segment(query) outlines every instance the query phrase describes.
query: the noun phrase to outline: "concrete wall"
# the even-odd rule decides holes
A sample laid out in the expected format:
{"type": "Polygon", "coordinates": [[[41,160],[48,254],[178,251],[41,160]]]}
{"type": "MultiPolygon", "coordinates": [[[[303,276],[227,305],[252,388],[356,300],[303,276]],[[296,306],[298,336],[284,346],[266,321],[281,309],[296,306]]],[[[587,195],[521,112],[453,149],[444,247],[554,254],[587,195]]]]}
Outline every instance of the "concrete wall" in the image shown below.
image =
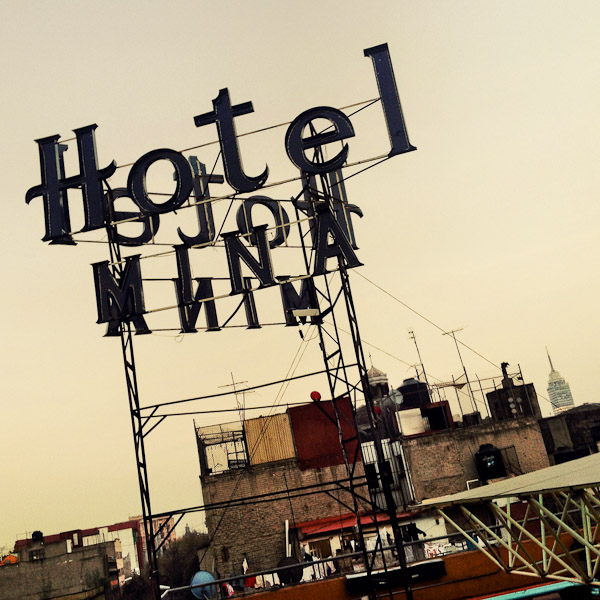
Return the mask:
{"type": "Polygon", "coordinates": [[[28,547],[20,551],[20,562],[16,565],[0,567],[0,599],[5,600],[42,600],[69,595],[74,600],[87,597],[86,592],[94,589],[102,593],[104,581],[108,581],[108,571],[107,556],[116,556],[114,542],[93,546],[73,548],[72,552],[67,552],[67,540],[46,545],[34,542],[28,547]],[[44,559],[30,561],[30,552],[44,549],[44,559]]]}
{"type": "Polygon", "coordinates": [[[596,422],[600,422],[600,404],[586,404],[572,408],[561,415],[565,420],[572,440],[574,449],[580,450],[581,456],[590,453],[596,453],[598,450],[598,441],[593,439],[591,428],[596,422]]]}
{"type": "Polygon", "coordinates": [[[598,452],[598,436],[596,423],[600,423],[600,404],[585,404],[570,409],[552,417],[541,419],[540,424],[547,452],[552,463],[554,463],[554,454],[561,447],[573,449],[573,457],[579,457],[598,452]]]}
{"type": "Polygon", "coordinates": [[[558,416],[548,418],[541,419],[539,423],[543,437],[547,454],[548,454],[552,463],[554,463],[552,456],[560,447],[573,448],[573,443],[564,417],[558,416]]]}
{"type": "Polygon", "coordinates": [[[417,501],[467,490],[467,481],[478,479],[474,456],[482,444],[492,444],[501,450],[508,449],[507,453],[518,458],[518,463],[513,465],[513,475],[534,471],[549,466],[548,458],[538,423],[531,419],[516,419],[508,421],[487,423],[477,426],[461,428],[450,431],[418,436],[404,440],[403,445],[410,471],[417,501]]]}

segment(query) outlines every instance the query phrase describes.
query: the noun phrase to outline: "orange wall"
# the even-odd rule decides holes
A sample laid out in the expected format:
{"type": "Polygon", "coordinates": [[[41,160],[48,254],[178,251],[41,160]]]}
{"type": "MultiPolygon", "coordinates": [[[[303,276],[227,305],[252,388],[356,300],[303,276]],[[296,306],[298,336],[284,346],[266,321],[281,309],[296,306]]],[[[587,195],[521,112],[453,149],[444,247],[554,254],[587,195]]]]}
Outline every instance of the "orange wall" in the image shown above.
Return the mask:
{"type": "MultiPolygon", "coordinates": [[[[476,596],[543,583],[543,579],[524,575],[508,574],[495,565],[481,551],[469,551],[444,557],[447,575],[435,581],[424,582],[412,588],[414,600],[429,600],[436,598],[447,600],[463,600],[476,596]]],[[[350,595],[346,589],[345,577],[334,577],[324,580],[284,587],[276,591],[264,592],[252,595],[253,600],[356,600],[360,595],[350,595]]],[[[394,598],[398,600],[405,598],[404,590],[399,588],[394,591],[394,598]]],[[[382,589],[381,598],[388,596],[382,589]]]]}

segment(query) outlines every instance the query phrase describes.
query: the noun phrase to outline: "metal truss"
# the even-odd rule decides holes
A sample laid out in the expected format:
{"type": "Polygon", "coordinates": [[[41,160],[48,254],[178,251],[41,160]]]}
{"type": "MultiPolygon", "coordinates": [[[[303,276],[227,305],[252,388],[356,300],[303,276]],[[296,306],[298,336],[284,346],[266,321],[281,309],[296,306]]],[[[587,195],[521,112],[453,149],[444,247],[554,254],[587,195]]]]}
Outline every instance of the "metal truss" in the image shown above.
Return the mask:
{"type": "MultiPolygon", "coordinates": [[[[348,439],[342,435],[342,420],[349,417],[338,410],[337,400],[347,396],[356,403],[356,398],[362,394],[365,400],[371,429],[374,433],[375,450],[380,464],[385,460],[376,421],[373,401],[368,383],[367,370],[345,258],[338,255],[336,267],[331,273],[312,278],[313,301],[319,308],[319,315],[311,320],[317,327],[330,393],[334,407],[335,419],[348,477],[346,490],[352,494],[352,508],[356,515],[368,575],[371,571],[361,527],[358,500],[365,500],[357,490],[362,487],[355,473],[359,449],[356,443],[355,456],[349,457],[350,444],[357,440],[356,435],[348,439]],[[345,360],[341,333],[350,335],[351,343],[347,345],[353,359],[345,360]]],[[[122,349],[135,450],[146,542],[146,546],[154,600],[160,597],[158,573],[158,552],[171,532],[189,510],[171,512],[153,516],[151,508],[147,463],[144,443],[145,439],[167,416],[161,416],[153,422],[158,406],[148,414],[142,414],[133,349],[134,326],[127,320],[121,320],[111,333],[120,335],[122,349]],[[169,517],[156,528],[154,520],[158,517],[169,517]],[[177,516],[174,526],[169,527],[168,520],[177,516]]],[[[351,209],[346,200],[341,173],[335,172],[316,176],[304,176],[304,201],[296,201],[296,210],[308,215],[309,230],[303,230],[304,219],[297,219],[307,273],[310,273],[311,259],[310,252],[314,252],[314,244],[306,243],[314,234],[315,217],[319,209],[326,206],[338,221],[350,244],[355,245],[349,214],[358,208],[351,209]]],[[[114,197],[109,187],[106,197],[106,218],[110,257],[110,266],[114,280],[121,281],[125,271],[125,263],[122,257],[114,217],[114,197]]],[[[402,569],[406,569],[405,557],[390,483],[382,472],[381,483],[386,501],[386,512],[389,516],[402,569]]],[[[406,600],[413,600],[410,584],[406,577],[406,600]]],[[[371,597],[375,598],[377,589],[373,586],[371,597]]],[[[377,506],[372,497],[370,504],[377,506]]]]}
{"type": "MultiPolygon", "coordinates": [[[[118,327],[121,344],[132,427],[139,486],[146,543],[146,551],[150,574],[153,599],[158,600],[160,596],[156,539],[162,528],[155,532],[151,508],[147,463],[145,450],[144,439],[164,418],[160,419],[144,432],[144,430],[151,422],[150,416],[142,417],[140,409],[140,399],[133,346],[133,333],[131,321],[120,321],[118,327]]],[[[115,279],[120,280],[124,273],[124,265],[114,223],[114,198],[110,188],[106,195],[107,199],[106,208],[108,214],[106,219],[110,258],[110,268],[115,279]]]]}
{"type": "MultiPolygon", "coordinates": [[[[355,408],[357,394],[361,394],[364,398],[378,462],[381,466],[385,460],[372,397],[368,381],[367,368],[359,330],[358,319],[351,289],[349,276],[344,257],[340,255],[337,262],[337,269],[329,279],[327,275],[313,278],[314,291],[319,308],[319,318],[312,322],[317,325],[320,345],[327,374],[329,389],[333,402],[339,438],[350,483],[349,487],[353,500],[353,511],[356,515],[361,546],[365,549],[358,504],[358,497],[353,482],[356,455],[351,463],[348,459],[347,447],[354,439],[344,439],[340,419],[344,417],[337,410],[336,400],[345,396],[350,397],[355,408]],[[344,347],[341,337],[342,330],[339,323],[341,316],[350,331],[344,332],[350,335],[352,362],[344,360],[344,347]]],[[[326,205],[339,222],[348,218],[346,214],[347,205],[343,179],[337,172],[315,176],[303,175],[305,202],[296,205],[309,216],[309,223],[314,227],[318,206],[326,205]]],[[[386,513],[389,517],[394,536],[401,569],[405,573],[407,568],[402,539],[396,512],[397,507],[391,489],[390,482],[382,472],[381,483],[386,503],[386,513]]],[[[310,265],[310,258],[304,241],[311,232],[303,232],[298,218],[307,271],[310,265]]],[[[407,600],[412,600],[413,596],[409,580],[405,577],[405,591],[407,600]]],[[[365,552],[364,561],[369,580],[373,566],[365,552]]],[[[347,241],[354,246],[352,231],[346,220],[347,241]]],[[[322,160],[321,149],[316,149],[315,160],[322,160]]],[[[374,496],[370,501],[373,507],[377,506],[374,496]]],[[[374,587],[370,597],[376,597],[377,593],[374,587]]]]}
{"type": "Polygon", "coordinates": [[[507,499],[506,506],[500,506],[497,500],[490,500],[474,505],[459,505],[460,511],[474,532],[468,533],[448,512],[453,507],[437,508],[440,515],[485,554],[492,561],[505,571],[531,576],[579,583],[600,587],[600,488],[594,487],[589,489],[559,490],[507,499]],[[480,519],[482,505],[488,509],[496,521],[495,525],[486,524],[480,519]],[[524,515],[518,519],[510,507],[516,503],[527,503],[524,515]]]}

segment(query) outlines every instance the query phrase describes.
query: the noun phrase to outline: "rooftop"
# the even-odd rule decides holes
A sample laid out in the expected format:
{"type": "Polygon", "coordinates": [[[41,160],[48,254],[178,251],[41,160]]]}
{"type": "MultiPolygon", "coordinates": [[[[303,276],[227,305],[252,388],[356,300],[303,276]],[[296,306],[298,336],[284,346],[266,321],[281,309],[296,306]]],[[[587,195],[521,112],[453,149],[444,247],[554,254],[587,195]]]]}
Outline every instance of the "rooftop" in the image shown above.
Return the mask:
{"type": "Polygon", "coordinates": [[[458,504],[469,504],[492,500],[492,499],[525,496],[555,491],[581,489],[600,486],[600,452],[575,460],[549,467],[473,489],[455,494],[424,500],[418,507],[440,507],[458,504]]]}

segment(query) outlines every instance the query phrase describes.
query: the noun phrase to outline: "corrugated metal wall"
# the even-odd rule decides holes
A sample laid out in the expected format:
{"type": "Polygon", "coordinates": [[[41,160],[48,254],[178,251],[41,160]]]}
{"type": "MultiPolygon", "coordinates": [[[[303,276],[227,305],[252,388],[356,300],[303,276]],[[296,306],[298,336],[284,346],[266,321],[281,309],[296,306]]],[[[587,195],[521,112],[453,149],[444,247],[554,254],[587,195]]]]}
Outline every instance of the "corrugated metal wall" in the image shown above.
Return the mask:
{"type": "Polygon", "coordinates": [[[247,420],[244,423],[244,428],[251,465],[292,458],[296,456],[295,448],[288,413],[283,413],[274,415],[247,420]]]}

